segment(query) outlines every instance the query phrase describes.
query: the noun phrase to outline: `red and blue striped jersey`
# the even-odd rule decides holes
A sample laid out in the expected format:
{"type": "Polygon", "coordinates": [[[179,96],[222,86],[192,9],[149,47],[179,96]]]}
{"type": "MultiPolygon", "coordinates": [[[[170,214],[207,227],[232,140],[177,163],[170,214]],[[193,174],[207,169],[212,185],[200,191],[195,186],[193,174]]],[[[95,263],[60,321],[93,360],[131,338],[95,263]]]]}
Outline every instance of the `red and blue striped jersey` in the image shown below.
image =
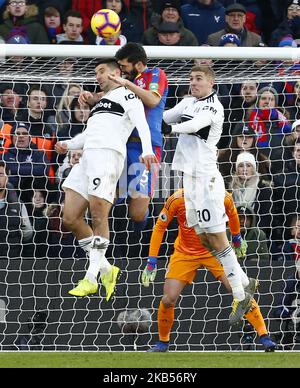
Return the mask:
{"type": "MultiPolygon", "coordinates": [[[[135,84],[145,90],[149,90],[155,93],[161,97],[161,101],[157,106],[153,108],[145,107],[145,112],[148,124],[150,128],[151,134],[152,146],[162,146],[162,138],[161,129],[163,114],[165,106],[168,93],[168,81],[165,73],[162,69],[156,68],[150,69],[146,67],[145,71],[137,76],[134,82],[135,84]]],[[[132,136],[138,136],[136,129],[132,132],[132,136]]]]}

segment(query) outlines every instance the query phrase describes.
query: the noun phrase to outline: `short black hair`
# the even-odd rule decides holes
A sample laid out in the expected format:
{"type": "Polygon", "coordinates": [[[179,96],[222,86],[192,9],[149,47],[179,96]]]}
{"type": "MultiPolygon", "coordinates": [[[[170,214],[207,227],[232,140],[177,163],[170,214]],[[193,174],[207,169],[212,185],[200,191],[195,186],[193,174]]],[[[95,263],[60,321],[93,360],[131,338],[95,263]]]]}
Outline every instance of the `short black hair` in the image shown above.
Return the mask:
{"type": "Polygon", "coordinates": [[[82,24],[83,22],[83,17],[79,11],[75,10],[70,10],[68,11],[67,11],[64,17],[63,24],[67,24],[68,20],[68,17],[73,17],[78,18],[82,20],[82,24]]]}
{"type": "Polygon", "coordinates": [[[123,46],[116,52],[115,57],[117,61],[126,59],[130,63],[135,64],[141,61],[144,65],[146,65],[148,60],[147,55],[142,45],[138,43],[132,42],[130,42],[123,46]]]}
{"type": "Polygon", "coordinates": [[[116,59],[114,58],[104,58],[97,60],[97,62],[95,64],[95,68],[96,68],[100,65],[105,64],[111,68],[114,69],[120,69],[120,67],[116,59]]]}

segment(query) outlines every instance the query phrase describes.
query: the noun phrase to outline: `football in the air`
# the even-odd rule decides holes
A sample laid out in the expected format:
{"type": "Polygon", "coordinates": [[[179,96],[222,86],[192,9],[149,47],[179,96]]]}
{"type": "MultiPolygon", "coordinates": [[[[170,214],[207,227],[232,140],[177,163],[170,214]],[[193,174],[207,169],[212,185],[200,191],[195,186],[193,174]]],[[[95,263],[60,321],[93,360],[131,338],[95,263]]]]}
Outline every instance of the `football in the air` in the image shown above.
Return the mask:
{"type": "Polygon", "coordinates": [[[94,14],[91,20],[91,28],[95,35],[100,36],[104,38],[108,38],[114,36],[120,31],[121,27],[121,22],[119,17],[117,13],[112,10],[108,9],[101,9],[94,14]]]}

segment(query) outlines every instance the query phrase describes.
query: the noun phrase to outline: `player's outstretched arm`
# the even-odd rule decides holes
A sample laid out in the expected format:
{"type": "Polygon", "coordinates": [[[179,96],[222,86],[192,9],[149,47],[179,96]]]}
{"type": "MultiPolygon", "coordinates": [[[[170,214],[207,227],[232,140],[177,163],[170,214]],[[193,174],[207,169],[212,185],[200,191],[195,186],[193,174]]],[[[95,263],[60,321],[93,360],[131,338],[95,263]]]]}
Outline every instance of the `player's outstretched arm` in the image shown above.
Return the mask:
{"type": "Polygon", "coordinates": [[[131,121],[137,130],[139,134],[141,140],[143,153],[140,158],[143,163],[145,163],[147,170],[150,170],[153,163],[158,163],[157,159],[154,154],[151,141],[151,135],[149,126],[146,119],[143,105],[140,100],[136,98],[132,100],[132,104],[128,113],[131,121]]]}
{"type": "Polygon", "coordinates": [[[70,150],[81,150],[85,147],[84,146],[86,135],[85,131],[82,133],[77,135],[73,138],[69,140],[66,140],[61,142],[57,142],[55,145],[55,151],[59,154],[65,154],[70,150]]]}
{"type": "Polygon", "coordinates": [[[229,227],[232,237],[232,244],[237,257],[242,258],[246,256],[247,252],[248,245],[246,241],[242,237],[240,231],[240,222],[237,210],[236,208],[231,194],[226,193],[224,202],[226,213],[228,217],[229,221],[229,227]]]}
{"type": "Polygon", "coordinates": [[[151,237],[149,251],[149,255],[146,266],[143,271],[141,278],[142,286],[148,287],[151,282],[154,282],[157,272],[157,259],[159,252],[163,239],[165,232],[169,224],[177,213],[177,204],[173,194],[167,201],[158,218],[154,227],[151,237]]]}

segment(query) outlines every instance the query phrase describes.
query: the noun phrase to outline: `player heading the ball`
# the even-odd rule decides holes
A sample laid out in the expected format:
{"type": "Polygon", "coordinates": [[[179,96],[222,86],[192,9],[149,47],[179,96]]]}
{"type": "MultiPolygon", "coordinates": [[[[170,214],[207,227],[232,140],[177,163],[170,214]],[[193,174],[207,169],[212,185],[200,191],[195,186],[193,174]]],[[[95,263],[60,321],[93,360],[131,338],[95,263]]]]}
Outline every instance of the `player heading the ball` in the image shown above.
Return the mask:
{"type": "MultiPolygon", "coordinates": [[[[105,256],[109,243],[109,231],[108,216],[115,198],[116,186],[122,172],[126,155],[126,143],[133,129],[137,128],[142,144],[141,162],[145,164],[146,169],[150,170],[152,164],[158,162],[152,150],[150,131],[145,116],[143,104],[132,92],[110,80],[108,75],[120,76],[121,72],[118,63],[113,59],[101,59],[95,68],[97,81],[104,93],[101,99],[93,107],[85,131],[72,139],[56,144],[55,149],[60,155],[72,150],[83,149],[83,154],[79,164],[75,165],[63,185],[65,192],[64,224],[77,238],[80,246],[86,251],[89,257],[89,267],[85,277],[69,294],[76,296],[86,296],[97,292],[98,288],[97,279],[100,271],[102,283],[106,289],[106,301],[110,299],[114,291],[119,273],[119,268],[110,264],[105,256]],[[84,216],[89,206],[92,222],[92,228],[86,223],[84,216]]],[[[94,101],[92,93],[84,92],[84,101],[94,101]]]]}

